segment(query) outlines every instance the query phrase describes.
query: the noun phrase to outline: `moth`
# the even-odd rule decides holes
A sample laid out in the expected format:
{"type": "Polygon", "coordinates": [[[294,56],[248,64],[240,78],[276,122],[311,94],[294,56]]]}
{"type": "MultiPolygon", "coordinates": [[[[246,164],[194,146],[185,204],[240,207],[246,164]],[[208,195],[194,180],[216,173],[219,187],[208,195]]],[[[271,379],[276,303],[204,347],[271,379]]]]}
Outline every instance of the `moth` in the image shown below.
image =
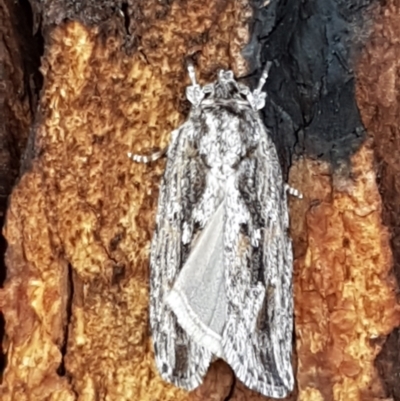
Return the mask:
{"type": "MultiPolygon", "coordinates": [[[[161,182],[155,232],[151,243],[150,262],[150,321],[157,367],[163,379],[187,390],[192,390],[201,384],[211,362],[218,358],[224,359],[246,386],[266,396],[278,398],[285,397],[293,388],[294,382],[291,362],[293,319],[292,273],[292,246],[288,231],[289,222],[286,192],[301,196],[298,191],[284,184],[276,149],[261,119],[258,111],[264,107],[266,94],[261,91],[267,78],[269,67],[268,63],[254,92],[247,86],[236,81],[232,71],[220,71],[216,81],[203,87],[196,82],[194,67],[189,64],[188,72],[192,84],[186,90],[186,95],[192,106],[187,121],[172,133],[167,152],[166,168],[161,182]]],[[[128,154],[134,161],[148,163],[162,157],[163,151],[149,156],[128,154]]]]}

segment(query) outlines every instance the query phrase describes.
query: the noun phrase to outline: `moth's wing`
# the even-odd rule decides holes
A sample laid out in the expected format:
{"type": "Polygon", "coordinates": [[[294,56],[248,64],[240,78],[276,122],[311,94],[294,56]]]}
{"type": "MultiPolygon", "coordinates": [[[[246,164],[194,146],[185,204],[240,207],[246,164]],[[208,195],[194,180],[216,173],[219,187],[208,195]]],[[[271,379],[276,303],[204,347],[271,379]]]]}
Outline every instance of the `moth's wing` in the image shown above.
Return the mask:
{"type": "Polygon", "coordinates": [[[165,380],[185,389],[190,390],[198,386],[206,373],[211,359],[211,353],[191,340],[178,324],[175,316],[165,301],[187,257],[188,251],[188,244],[191,239],[191,231],[187,228],[193,226],[192,212],[196,202],[199,198],[203,187],[204,169],[202,170],[197,158],[191,156],[193,149],[190,145],[190,140],[193,136],[195,128],[190,120],[173,132],[168,151],[166,169],[161,183],[156,220],[156,226],[151,248],[150,263],[150,323],[154,346],[156,365],[161,375],[165,380]]]}
{"type": "Polygon", "coordinates": [[[261,128],[265,130],[265,142],[261,142],[258,155],[259,167],[257,174],[257,193],[263,219],[264,227],[261,246],[263,251],[262,262],[263,266],[262,270],[266,291],[266,296],[258,325],[259,345],[262,351],[265,344],[264,358],[271,358],[272,364],[276,367],[271,372],[271,377],[280,377],[274,382],[282,383],[286,393],[292,391],[294,384],[293,371],[291,363],[293,340],[293,289],[292,285],[293,267],[293,260],[292,243],[289,234],[289,216],[287,200],[287,192],[284,186],[280,165],[275,146],[263,126],[260,122],[261,128]]]}
{"type": "Polygon", "coordinates": [[[257,117],[253,128],[259,131],[260,139],[257,150],[242,161],[238,169],[236,189],[228,194],[227,218],[225,232],[230,233],[231,237],[227,242],[233,244],[225,249],[227,261],[227,276],[228,318],[223,340],[224,351],[228,362],[240,380],[247,386],[267,396],[278,398],[285,397],[293,388],[293,376],[291,362],[293,319],[292,276],[292,265],[293,261],[291,241],[288,235],[289,224],[286,193],[283,184],[281,170],[275,147],[261,121],[257,117]]]}

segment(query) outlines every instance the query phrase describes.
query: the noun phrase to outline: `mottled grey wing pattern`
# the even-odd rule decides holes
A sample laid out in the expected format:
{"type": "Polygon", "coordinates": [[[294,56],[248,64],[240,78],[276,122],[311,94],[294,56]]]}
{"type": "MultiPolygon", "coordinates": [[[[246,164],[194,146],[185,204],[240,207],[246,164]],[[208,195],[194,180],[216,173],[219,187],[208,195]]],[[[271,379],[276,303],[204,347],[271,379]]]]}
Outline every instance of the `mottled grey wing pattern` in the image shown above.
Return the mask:
{"type": "MultiPolygon", "coordinates": [[[[157,368],[164,379],[180,387],[190,390],[200,385],[212,358],[221,357],[228,362],[237,376],[246,386],[267,396],[279,398],[285,397],[292,389],[294,381],[291,364],[293,318],[292,271],[292,250],[288,230],[289,222],[286,191],[275,147],[257,112],[264,106],[265,95],[261,90],[267,75],[268,67],[262,74],[258,88],[252,92],[246,87],[236,82],[231,71],[220,71],[216,82],[201,88],[195,81],[193,66],[188,71],[193,84],[187,90],[187,95],[193,106],[187,122],[174,132],[169,146],[166,169],[161,183],[155,231],[152,242],[150,260],[150,318],[157,368]]],[[[158,152],[153,158],[129,154],[132,159],[139,162],[156,160],[162,153],[158,152]]]]}
{"type": "Polygon", "coordinates": [[[226,288],[228,301],[227,321],[223,337],[223,343],[225,358],[241,381],[248,387],[265,395],[280,398],[285,396],[292,390],[294,381],[291,364],[293,313],[292,282],[292,250],[288,230],[289,225],[286,192],[283,184],[281,170],[275,147],[260,119],[255,113],[255,128],[259,134],[259,144],[256,150],[242,161],[238,169],[237,182],[238,192],[234,190],[227,194],[227,218],[225,231],[232,234],[225,244],[235,244],[225,248],[225,256],[227,260],[226,288]],[[249,220],[244,224],[238,221],[237,215],[247,215],[249,220]]]}
{"type": "Polygon", "coordinates": [[[195,343],[177,323],[177,319],[166,303],[165,299],[179,274],[187,252],[182,240],[184,222],[190,217],[196,195],[201,188],[201,175],[195,159],[188,157],[191,150],[189,145],[190,133],[193,129],[190,119],[178,129],[173,132],[171,142],[169,146],[166,169],[161,183],[156,220],[156,226],[151,248],[150,263],[150,323],[153,339],[156,363],[161,376],[167,381],[189,390],[198,386],[206,373],[212,356],[210,352],[195,343]]]}

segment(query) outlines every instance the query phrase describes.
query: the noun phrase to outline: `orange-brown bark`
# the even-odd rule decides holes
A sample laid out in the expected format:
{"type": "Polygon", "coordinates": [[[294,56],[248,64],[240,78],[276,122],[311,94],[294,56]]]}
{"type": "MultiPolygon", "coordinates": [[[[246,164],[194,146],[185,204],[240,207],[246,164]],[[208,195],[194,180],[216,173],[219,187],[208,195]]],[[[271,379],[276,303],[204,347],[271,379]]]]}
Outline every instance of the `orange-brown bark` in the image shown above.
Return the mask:
{"type": "Polygon", "coordinates": [[[295,266],[296,344],[298,360],[297,380],[299,391],[299,400],[352,400],[357,401],[378,399],[384,395],[373,363],[380,349],[379,338],[389,333],[399,322],[399,313],[394,292],[395,282],[391,278],[392,258],[387,228],[382,224],[381,213],[382,205],[376,182],[373,152],[369,143],[361,148],[352,159],[351,174],[347,177],[331,173],[330,168],[326,163],[304,159],[293,166],[291,174],[298,187],[304,188],[305,202],[293,204],[291,209],[292,219],[292,229],[297,255],[295,266]]]}
{"type": "MultiPolygon", "coordinates": [[[[29,85],[27,77],[34,78],[29,72],[33,62],[22,49],[29,44],[27,39],[24,35],[25,31],[21,29],[17,15],[21,8],[18,4],[8,0],[0,0],[0,227],[3,226],[9,195],[19,172],[20,158],[25,148],[30,127],[33,119],[32,110],[36,104],[31,92],[34,88],[29,85]]],[[[6,246],[6,241],[0,232],[0,285],[2,285],[5,278],[5,266],[3,258],[6,246]]],[[[2,371],[6,362],[6,357],[3,350],[4,344],[1,344],[0,353],[0,371],[2,371]]],[[[4,337],[4,322],[2,313],[0,319],[0,340],[4,337]]]]}
{"type": "MultiPolygon", "coordinates": [[[[375,168],[378,176],[379,187],[383,202],[383,208],[382,215],[384,223],[390,229],[393,258],[393,274],[397,279],[397,298],[400,276],[400,161],[399,153],[400,135],[399,123],[400,107],[400,81],[399,76],[400,58],[400,3],[395,0],[389,0],[377,9],[370,37],[364,48],[358,64],[357,100],[360,108],[361,117],[368,132],[373,139],[376,158],[375,168]]],[[[398,326],[390,335],[383,345],[382,351],[378,358],[376,364],[385,385],[386,396],[395,399],[400,399],[400,384],[398,380],[400,370],[399,347],[399,331],[398,326]]]]}

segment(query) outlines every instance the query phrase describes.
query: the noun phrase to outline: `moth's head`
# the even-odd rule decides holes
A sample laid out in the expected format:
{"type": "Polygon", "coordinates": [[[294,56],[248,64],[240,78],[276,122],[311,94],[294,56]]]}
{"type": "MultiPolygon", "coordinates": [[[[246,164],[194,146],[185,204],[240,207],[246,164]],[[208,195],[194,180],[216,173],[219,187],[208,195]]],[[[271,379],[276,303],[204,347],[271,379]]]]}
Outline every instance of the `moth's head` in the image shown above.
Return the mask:
{"type": "Polygon", "coordinates": [[[228,104],[235,104],[246,107],[247,106],[257,110],[261,109],[264,105],[265,101],[265,93],[252,93],[247,86],[237,82],[232,71],[230,70],[219,70],[216,81],[203,87],[197,84],[187,87],[186,92],[187,97],[194,107],[197,107],[201,105],[209,106],[228,104]]]}
{"type": "Polygon", "coordinates": [[[210,88],[204,87],[204,91],[209,90],[211,96],[216,99],[227,99],[240,98],[240,90],[238,84],[235,79],[233,72],[230,70],[224,71],[226,70],[220,70],[218,73],[217,81],[210,85],[210,88]]]}

